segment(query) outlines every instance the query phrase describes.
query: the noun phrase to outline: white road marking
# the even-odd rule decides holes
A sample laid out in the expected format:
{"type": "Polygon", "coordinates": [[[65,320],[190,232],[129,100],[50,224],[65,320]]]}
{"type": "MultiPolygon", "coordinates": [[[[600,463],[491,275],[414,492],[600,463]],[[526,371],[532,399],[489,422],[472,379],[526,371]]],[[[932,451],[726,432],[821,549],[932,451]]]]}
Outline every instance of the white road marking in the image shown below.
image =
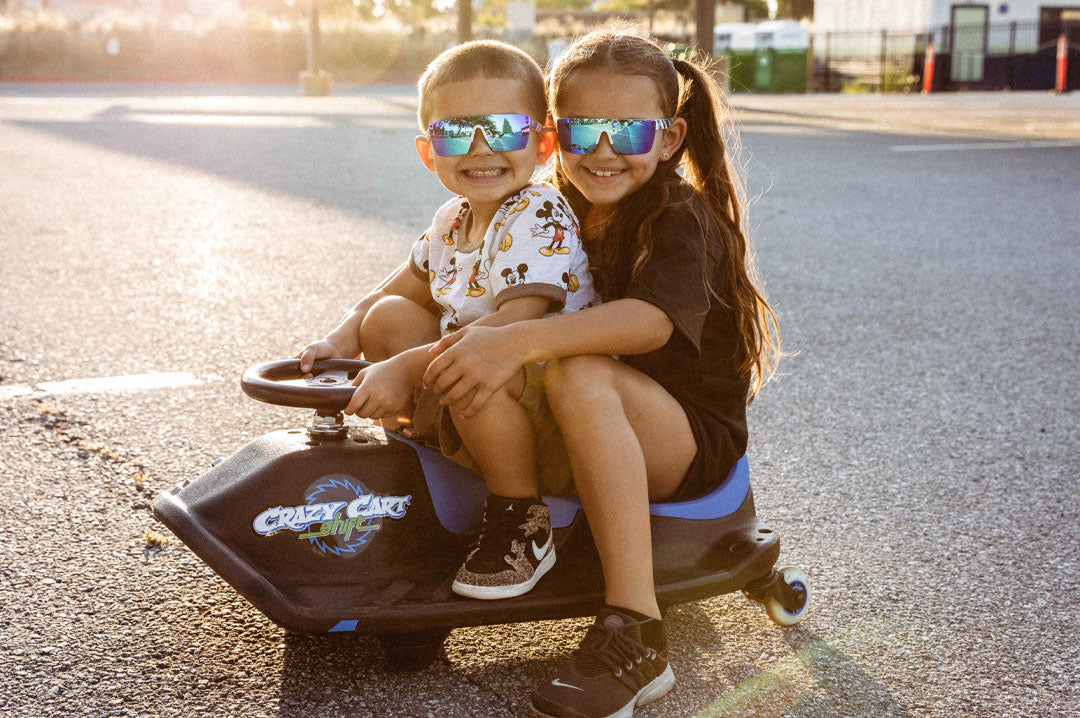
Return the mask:
{"type": "Polygon", "coordinates": [[[1032,148],[1061,148],[1080,147],[1080,140],[1046,140],[1044,141],[1015,141],[993,142],[950,143],[932,144],[894,145],[890,149],[895,152],[924,152],[947,151],[986,150],[1021,149],[1032,148]]]}
{"type": "Polygon", "coordinates": [[[23,396],[39,397],[48,396],[125,391],[138,391],[199,385],[205,383],[203,379],[186,372],[153,373],[105,377],[73,379],[38,383],[33,386],[19,385],[0,386],[0,401],[23,396]]]}
{"type": "Polygon", "coordinates": [[[23,385],[9,385],[7,386],[0,386],[0,401],[13,398],[34,392],[34,388],[23,385]]]}
{"type": "Polygon", "coordinates": [[[125,120],[150,124],[199,125],[222,126],[295,128],[308,127],[324,128],[331,126],[325,119],[309,115],[268,115],[246,114],[200,114],[162,113],[163,114],[135,112],[125,115],[125,120]]]}

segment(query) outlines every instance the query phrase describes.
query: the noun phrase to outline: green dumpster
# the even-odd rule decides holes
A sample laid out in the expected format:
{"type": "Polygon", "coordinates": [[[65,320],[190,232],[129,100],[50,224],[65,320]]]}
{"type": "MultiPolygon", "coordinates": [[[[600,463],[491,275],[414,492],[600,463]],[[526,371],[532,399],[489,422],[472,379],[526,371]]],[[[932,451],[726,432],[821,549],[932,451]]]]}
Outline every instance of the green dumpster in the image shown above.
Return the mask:
{"type": "Polygon", "coordinates": [[[714,26],[714,56],[727,55],[729,63],[729,87],[732,92],[752,91],[756,89],[755,81],[757,54],[754,45],[754,23],[721,23],[714,26]]]}
{"type": "Polygon", "coordinates": [[[756,55],[754,86],[758,91],[781,92],[807,92],[809,85],[809,31],[796,21],[767,21],[758,24],[754,31],[754,43],[756,55]]]}

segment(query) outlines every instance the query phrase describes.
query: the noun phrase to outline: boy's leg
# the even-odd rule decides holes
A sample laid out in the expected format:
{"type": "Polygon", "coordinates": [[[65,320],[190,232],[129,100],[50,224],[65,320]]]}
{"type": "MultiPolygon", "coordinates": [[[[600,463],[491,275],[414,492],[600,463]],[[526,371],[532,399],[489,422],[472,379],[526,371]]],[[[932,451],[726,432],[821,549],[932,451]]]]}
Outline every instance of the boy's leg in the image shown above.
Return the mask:
{"type": "Polygon", "coordinates": [[[454,581],[453,590],[464,596],[483,599],[507,598],[525,593],[555,564],[549,508],[539,500],[536,470],[536,444],[532,422],[518,400],[525,386],[525,376],[523,371],[493,396],[480,412],[467,419],[451,410],[451,417],[463,443],[479,467],[490,492],[479,537],[454,581]]]}
{"type": "MultiPolygon", "coordinates": [[[[426,309],[406,298],[394,295],[382,298],[371,307],[364,318],[359,331],[360,346],[365,359],[374,362],[382,361],[409,349],[436,341],[440,336],[438,319],[426,309]]],[[[384,419],[377,422],[386,429],[397,430],[411,423],[415,408],[411,402],[397,419],[384,419]]]]}
{"type": "Polygon", "coordinates": [[[390,296],[381,299],[371,307],[364,318],[359,331],[360,344],[365,359],[375,362],[385,360],[403,351],[439,340],[439,326],[437,317],[421,306],[404,297],[390,296]]]}
{"type": "Polygon", "coordinates": [[[534,498],[538,496],[536,468],[536,445],[532,422],[518,400],[525,386],[525,376],[523,370],[499,391],[495,393],[484,407],[472,417],[465,418],[451,409],[450,414],[463,443],[478,466],[490,492],[508,498],[534,498]]]}

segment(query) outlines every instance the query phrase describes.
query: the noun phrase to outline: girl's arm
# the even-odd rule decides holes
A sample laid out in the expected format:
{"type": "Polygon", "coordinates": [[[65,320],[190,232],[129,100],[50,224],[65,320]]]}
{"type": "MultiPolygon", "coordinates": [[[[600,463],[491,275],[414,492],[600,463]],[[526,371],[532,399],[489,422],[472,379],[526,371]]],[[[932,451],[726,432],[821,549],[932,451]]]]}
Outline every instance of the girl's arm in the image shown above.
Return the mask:
{"type": "MultiPolygon", "coordinates": [[[[427,366],[434,356],[430,350],[435,344],[429,344],[407,350],[361,370],[353,381],[358,388],[343,412],[369,418],[395,418],[412,397],[413,389],[419,386],[427,366]]],[[[471,326],[497,327],[525,320],[542,317],[550,305],[550,298],[543,296],[526,296],[507,300],[497,311],[479,318],[457,332],[464,332],[471,326]]]]}
{"type": "Polygon", "coordinates": [[[308,372],[314,360],[326,358],[352,358],[359,355],[362,350],[359,338],[360,327],[367,313],[374,304],[384,297],[393,295],[405,297],[421,306],[427,306],[433,303],[429,285],[414,274],[406,261],[387,276],[361,300],[349,310],[339,324],[322,339],[308,344],[299,354],[302,372],[308,372]]]}
{"type": "Polygon", "coordinates": [[[496,328],[471,325],[440,340],[431,350],[439,356],[430,363],[424,375],[424,384],[440,395],[441,402],[471,417],[523,364],[585,354],[624,355],[645,353],[664,347],[675,327],[665,312],[652,304],[638,299],[621,299],[571,313],[520,322],[496,328]]]}

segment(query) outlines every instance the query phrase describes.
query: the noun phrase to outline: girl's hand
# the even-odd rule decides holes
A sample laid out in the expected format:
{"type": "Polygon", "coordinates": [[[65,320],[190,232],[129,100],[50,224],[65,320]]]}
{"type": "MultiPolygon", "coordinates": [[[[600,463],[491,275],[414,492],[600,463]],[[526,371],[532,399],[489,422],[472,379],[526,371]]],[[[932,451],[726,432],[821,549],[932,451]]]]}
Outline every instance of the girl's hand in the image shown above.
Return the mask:
{"type": "Polygon", "coordinates": [[[303,373],[307,374],[316,360],[322,359],[345,358],[352,358],[343,356],[333,344],[328,339],[322,339],[309,344],[294,357],[300,359],[300,368],[303,373]]]}
{"type": "Polygon", "coordinates": [[[353,380],[353,385],[358,386],[344,412],[364,418],[377,419],[396,418],[412,399],[414,386],[405,362],[395,361],[396,357],[369,366],[361,370],[353,380]]]}
{"type": "Polygon", "coordinates": [[[472,416],[484,406],[493,394],[514,377],[525,362],[520,342],[513,341],[511,330],[513,325],[506,327],[489,327],[472,325],[461,329],[443,338],[431,348],[431,352],[438,355],[428,366],[423,378],[424,384],[440,396],[440,403],[450,407],[467,418],[472,416]]]}

